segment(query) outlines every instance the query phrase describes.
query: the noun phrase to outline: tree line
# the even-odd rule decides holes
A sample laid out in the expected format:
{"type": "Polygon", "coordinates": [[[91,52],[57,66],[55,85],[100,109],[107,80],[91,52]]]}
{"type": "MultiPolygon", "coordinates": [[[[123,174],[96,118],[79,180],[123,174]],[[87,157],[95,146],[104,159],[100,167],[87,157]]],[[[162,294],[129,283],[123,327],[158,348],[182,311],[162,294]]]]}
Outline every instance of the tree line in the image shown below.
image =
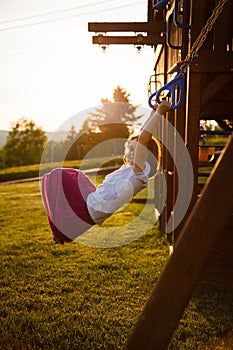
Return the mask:
{"type": "Polygon", "coordinates": [[[98,156],[107,156],[114,153],[123,153],[124,143],[133,129],[133,125],[137,124],[142,116],[136,116],[136,110],[138,106],[133,105],[130,100],[130,94],[124,89],[117,85],[113,92],[113,100],[101,99],[101,107],[89,113],[80,130],[76,131],[75,126],[71,125],[70,129],[67,134],[66,139],[59,142],[47,139],[46,132],[40,127],[36,126],[34,121],[22,118],[12,125],[7,138],[6,143],[0,150],[0,168],[5,168],[24,165],[39,164],[43,153],[43,161],[51,162],[82,159],[86,156],[96,147],[98,156]],[[104,142],[109,140],[107,148],[104,142]]]}

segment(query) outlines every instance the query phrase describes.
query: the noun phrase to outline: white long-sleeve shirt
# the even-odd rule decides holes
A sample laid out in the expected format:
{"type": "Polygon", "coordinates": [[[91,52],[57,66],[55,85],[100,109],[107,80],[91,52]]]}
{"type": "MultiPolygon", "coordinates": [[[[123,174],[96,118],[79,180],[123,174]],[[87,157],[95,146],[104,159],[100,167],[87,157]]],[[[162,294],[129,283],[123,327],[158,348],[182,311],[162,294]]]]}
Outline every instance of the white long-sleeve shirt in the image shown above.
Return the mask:
{"type": "Polygon", "coordinates": [[[109,217],[120,208],[125,204],[129,203],[135,194],[139,192],[144,188],[148,186],[148,176],[150,172],[150,167],[149,163],[145,162],[145,168],[143,172],[136,173],[134,170],[132,165],[123,165],[117,170],[106,176],[104,181],[97,189],[97,190],[89,194],[87,198],[87,207],[90,214],[94,222],[100,225],[109,217]]]}

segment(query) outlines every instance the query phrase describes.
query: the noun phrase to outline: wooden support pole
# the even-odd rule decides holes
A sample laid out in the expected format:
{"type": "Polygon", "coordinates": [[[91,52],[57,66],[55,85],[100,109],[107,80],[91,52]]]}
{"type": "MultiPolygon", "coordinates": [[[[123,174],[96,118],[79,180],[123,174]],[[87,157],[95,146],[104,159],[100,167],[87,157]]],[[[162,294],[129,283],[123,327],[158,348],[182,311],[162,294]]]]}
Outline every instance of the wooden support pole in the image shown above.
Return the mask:
{"type": "Polygon", "coordinates": [[[190,215],[180,235],[175,249],[162,273],[142,314],[126,346],[126,350],[162,350],[166,348],[184,310],[189,301],[207,262],[220,237],[222,230],[226,224],[232,209],[233,187],[233,162],[232,158],[233,150],[233,134],[228,144],[223,153],[217,162],[215,167],[201,196],[190,215]]]}
{"type": "Polygon", "coordinates": [[[190,207],[191,209],[196,202],[199,190],[198,185],[198,151],[199,147],[200,125],[201,103],[202,81],[202,75],[198,73],[192,73],[191,69],[188,69],[187,74],[187,84],[186,107],[186,133],[185,142],[191,158],[193,167],[194,179],[193,190],[193,194],[191,203],[190,207]]]}
{"type": "MultiPolygon", "coordinates": [[[[164,224],[164,228],[166,227],[170,217],[172,218],[172,222],[174,223],[174,218],[173,211],[176,198],[175,187],[174,185],[175,181],[175,169],[176,171],[174,160],[176,156],[175,147],[175,141],[176,143],[175,134],[174,132],[172,136],[169,133],[169,127],[170,126],[166,125],[166,144],[168,145],[168,149],[167,148],[166,151],[166,168],[165,166],[166,172],[167,193],[166,206],[166,221],[164,224]],[[174,151],[173,155],[172,156],[168,150],[169,149],[174,151]]],[[[174,119],[175,117],[175,110],[172,110],[168,113],[167,122],[172,124],[173,126],[175,123],[174,119]]],[[[173,246],[173,230],[171,233],[167,234],[167,238],[171,246],[172,244],[173,246]]]]}

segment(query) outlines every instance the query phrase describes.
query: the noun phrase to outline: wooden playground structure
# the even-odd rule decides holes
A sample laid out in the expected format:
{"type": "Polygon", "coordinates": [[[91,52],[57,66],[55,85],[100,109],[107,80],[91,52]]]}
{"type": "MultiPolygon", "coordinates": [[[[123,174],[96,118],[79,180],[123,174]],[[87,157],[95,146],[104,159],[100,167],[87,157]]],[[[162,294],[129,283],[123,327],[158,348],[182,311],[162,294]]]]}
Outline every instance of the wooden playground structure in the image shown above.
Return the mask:
{"type": "MultiPolygon", "coordinates": [[[[149,45],[154,48],[154,61],[152,65],[153,72],[148,83],[149,105],[155,99],[170,98],[174,107],[165,117],[172,124],[181,136],[189,152],[193,166],[194,176],[192,199],[185,219],[167,236],[174,250],[128,342],[125,348],[134,350],[141,349],[165,349],[176,326],[198,282],[202,279],[217,281],[224,274],[233,284],[233,133],[233,0],[148,0],[148,22],[118,23],[89,23],[89,31],[97,33],[93,38],[93,43],[101,45],[118,44],[125,44],[138,46],[149,45]],[[224,132],[229,134],[229,140],[213,168],[206,184],[202,189],[199,184],[200,160],[200,120],[215,120],[224,132]],[[135,32],[135,36],[110,36],[102,34],[110,32],[135,32]]],[[[176,161],[163,146],[162,164],[167,184],[167,197],[165,206],[161,216],[161,230],[165,232],[169,218],[172,217],[179,187],[176,165],[176,161]]],[[[166,120],[161,131],[166,136],[166,120]]],[[[174,139],[168,141],[176,144],[175,134],[174,139]]]]}

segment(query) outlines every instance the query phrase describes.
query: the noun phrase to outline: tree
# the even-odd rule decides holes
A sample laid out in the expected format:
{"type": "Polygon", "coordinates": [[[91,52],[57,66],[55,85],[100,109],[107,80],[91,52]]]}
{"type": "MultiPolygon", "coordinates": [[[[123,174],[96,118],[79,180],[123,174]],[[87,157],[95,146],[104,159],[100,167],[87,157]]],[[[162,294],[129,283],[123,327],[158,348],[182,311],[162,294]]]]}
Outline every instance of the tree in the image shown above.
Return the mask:
{"type": "Polygon", "coordinates": [[[14,166],[36,164],[40,162],[41,156],[45,143],[47,139],[45,132],[39,127],[35,125],[34,121],[21,118],[12,125],[12,130],[9,132],[5,146],[3,147],[3,151],[5,162],[7,167],[14,166]]]}
{"type": "Polygon", "coordinates": [[[5,169],[6,168],[5,163],[5,159],[3,151],[3,149],[0,149],[0,169],[5,169]]]}
{"type": "Polygon", "coordinates": [[[44,163],[55,162],[60,162],[64,160],[65,156],[65,152],[64,141],[59,141],[49,140],[46,144],[46,146],[43,151],[43,159],[40,160],[44,163]]]}
{"type": "Polygon", "coordinates": [[[64,148],[69,150],[65,156],[65,159],[68,160],[73,160],[78,159],[80,158],[78,152],[79,154],[79,149],[77,144],[75,142],[77,135],[76,129],[74,125],[71,125],[70,129],[64,142],[64,148]]]}
{"type": "Polygon", "coordinates": [[[97,109],[93,112],[89,113],[88,117],[83,124],[82,128],[76,136],[76,141],[73,140],[68,153],[66,159],[82,159],[94,146],[98,145],[97,154],[101,153],[106,156],[114,154],[122,154],[124,147],[124,140],[127,139],[131,131],[133,125],[135,125],[142,116],[136,116],[135,112],[138,106],[134,106],[130,101],[130,94],[124,89],[119,86],[113,90],[113,101],[106,99],[101,99],[102,107],[97,109]],[[114,140],[114,141],[106,147],[104,142],[108,140],[114,140]]]}
{"type": "Polygon", "coordinates": [[[93,129],[97,128],[102,124],[107,124],[118,123],[124,125],[127,130],[138,122],[138,120],[143,116],[136,116],[135,112],[138,106],[132,105],[130,98],[130,94],[124,89],[117,85],[113,92],[113,101],[106,99],[101,99],[102,108],[96,108],[96,112],[91,112],[90,114],[91,128],[93,129]]]}

